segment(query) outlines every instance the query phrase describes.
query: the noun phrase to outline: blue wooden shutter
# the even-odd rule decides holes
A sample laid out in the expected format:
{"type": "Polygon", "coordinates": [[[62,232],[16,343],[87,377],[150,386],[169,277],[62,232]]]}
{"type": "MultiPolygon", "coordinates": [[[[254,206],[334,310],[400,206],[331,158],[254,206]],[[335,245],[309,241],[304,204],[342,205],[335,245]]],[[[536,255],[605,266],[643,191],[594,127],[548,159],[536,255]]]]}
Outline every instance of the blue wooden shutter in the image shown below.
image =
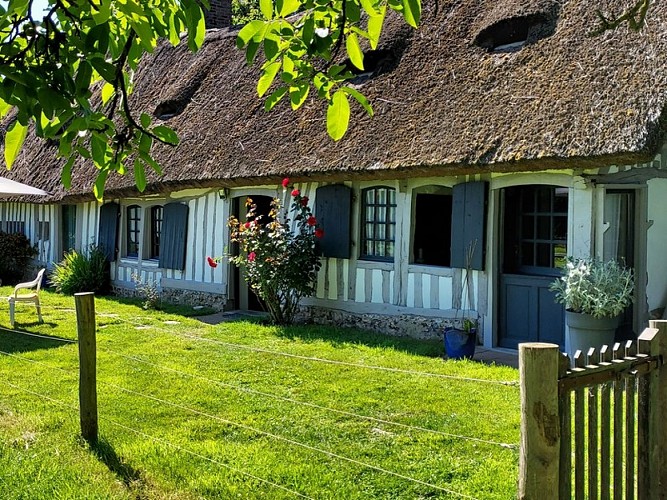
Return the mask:
{"type": "Polygon", "coordinates": [[[452,225],[451,236],[451,267],[462,268],[466,267],[467,254],[470,246],[474,244],[474,251],[470,265],[471,269],[478,270],[484,270],[485,242],[485,232],[487,189],[487,183],[482,181],[458,184],[453,187],[452,225]]]}
{"type": "Polygon", "coordinates": [[[107,261],[112,262],[116,260],[117,250],[117,240],[120,211],[120,207],[118,203],[105,203],[100,208],[98,238],[97,243],[106,257],[107,261]]]}
{"type": "Polygon", "coordinates": [[[159,267],[182,270],[185,268],[187,226],[188,216],[188,205],[180,203],[170,203],[163,206],[163,222],[162,231],[160,237],[160,246],[159,267]]]}
{"type": "Polygon", "coordinates": [[[350,228],[352,193],[351,188],[341,184],[318,187],[316,191],[315,215],[324,232],[324,236],[318,241],[323,257],[340,258],[350,258],[350,228]]]}

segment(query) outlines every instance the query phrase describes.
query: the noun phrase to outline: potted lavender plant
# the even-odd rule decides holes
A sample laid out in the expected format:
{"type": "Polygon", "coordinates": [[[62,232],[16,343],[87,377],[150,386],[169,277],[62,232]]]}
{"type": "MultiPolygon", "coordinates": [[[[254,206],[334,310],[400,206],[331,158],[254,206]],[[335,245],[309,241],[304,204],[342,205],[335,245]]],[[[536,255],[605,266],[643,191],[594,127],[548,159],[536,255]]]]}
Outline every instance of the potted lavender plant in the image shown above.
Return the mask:
{"type": "Polygon", "coordinates": [[[550,290],[555,292],[557,302],[564,304],[566,309],[566,321],[568,328],[569,354],[573,354],[578,350],[585,352],[591,347],[599,347],[613,344],[615,333],[621,313],[633,302],[634,278],[632,270],[624,267],[614,260],[604,262],[596,259],[574,259],[569,257],[564,269],[564,275],[551,284],[550,290]]]}

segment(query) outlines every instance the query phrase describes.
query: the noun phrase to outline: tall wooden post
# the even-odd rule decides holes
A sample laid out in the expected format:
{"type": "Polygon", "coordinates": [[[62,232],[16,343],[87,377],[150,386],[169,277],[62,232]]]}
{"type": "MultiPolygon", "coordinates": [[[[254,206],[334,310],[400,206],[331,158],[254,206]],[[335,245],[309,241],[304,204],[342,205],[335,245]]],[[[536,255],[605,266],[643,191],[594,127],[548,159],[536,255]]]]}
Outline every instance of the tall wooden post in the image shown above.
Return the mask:
{"type": "Polygon", "coordinates": [[[655,354],[659,355],[661,360],[661,367],[650,375],[650,399],[648,420],[649,428],[648,432],[649,448],[649,476],[651,483],[650,498],[667,498],[667,425],[665,421],[667,415],[667,320],[650,320],[649,326],[658,330],[655,354]]]}
{"type": "Polygon", "coordinates": [[[527,500],[558,498],[560,435],[559,402],[558,379],[560,354],[558,345],[545,343],[524,343],[519,345],[519,359],[521,402],[521,433],[519,467],[519,484],[518,499],[527,500]]]}
{"type": "Polygon", "coordinates": [[[85,440],[92,443],[96,442],[98,437],[97,391],[96,384],[96,330],[94,296],[93,292],[75,293],[80,370],[79,387],[80,415],[80,423],[82,435],[85,440]]]}

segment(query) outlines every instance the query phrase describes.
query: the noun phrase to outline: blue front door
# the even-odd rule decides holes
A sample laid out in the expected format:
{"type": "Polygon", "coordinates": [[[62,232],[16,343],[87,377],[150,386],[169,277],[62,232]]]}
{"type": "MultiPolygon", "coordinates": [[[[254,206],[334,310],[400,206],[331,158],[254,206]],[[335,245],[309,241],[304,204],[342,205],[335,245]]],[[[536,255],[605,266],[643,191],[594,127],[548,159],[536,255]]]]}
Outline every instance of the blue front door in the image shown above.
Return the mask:
{"type": "Polygon", "coordinates": [[[501,266],[498,295],[499,327],[498,343],[500,347],[515,348],[522,342],[552,342],[564,347],[564,307],[555,302],[553,292],[549,291],[549,286],[559,275],[567,254],[567,226],[568,192],[566,188],[539,185],[506,188],[501,194],[502,206],[501,232],[503,236],[501,266]]]}

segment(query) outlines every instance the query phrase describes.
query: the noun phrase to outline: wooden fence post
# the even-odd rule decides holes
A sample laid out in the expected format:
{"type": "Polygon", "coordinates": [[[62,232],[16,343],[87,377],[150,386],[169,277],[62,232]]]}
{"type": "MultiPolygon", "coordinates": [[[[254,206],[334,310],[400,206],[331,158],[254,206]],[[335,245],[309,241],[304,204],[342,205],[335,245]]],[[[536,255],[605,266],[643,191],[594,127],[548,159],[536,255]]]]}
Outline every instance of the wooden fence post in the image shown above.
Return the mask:
{"type": "Polygon", "coordinates": [[[98,438],[98,424],[96,378],[96,330],[94,296],[93,292],[75,293],[80,370],[79,387],[80,415],[80,423],[82,435],[85,440],[92,443],[96,442],[98,438]]]}
{"type": "MultiPolygon", "coordinates": [[[[667,367],[663,364],[650,375],[651,379],[649,414],[649,466],[651,482],[651,498],[658,498],[663,499],[667,498],[667,425],[664,424],[667,417],[667,367]]],[[[658,330],[657,341],[658,346],[656,350],[661,359],[661,363],[667,363],[667,320],[650,320],[649,326],[658,330]]]]}
{"type": "Polygon", "coordinates": [[[559,372],[560,353],[558,345],[545,343],[521,343],[519,347],[519,359],[521,402],[521,433],[519,467],[519,485],[518,498],[524,500],[545,499],[558,498],[559,486],[560,429],[558,380],[559,372]]]}

